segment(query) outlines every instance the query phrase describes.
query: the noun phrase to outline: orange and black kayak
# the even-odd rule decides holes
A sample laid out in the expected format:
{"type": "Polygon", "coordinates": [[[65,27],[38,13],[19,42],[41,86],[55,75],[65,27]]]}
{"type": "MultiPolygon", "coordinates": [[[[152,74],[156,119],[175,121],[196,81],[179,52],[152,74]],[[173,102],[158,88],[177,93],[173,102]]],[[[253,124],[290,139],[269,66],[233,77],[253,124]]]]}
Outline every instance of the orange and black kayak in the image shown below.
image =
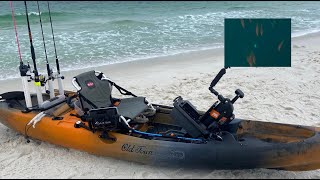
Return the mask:
{"type": "MultiPolygon", "coordinates": [[[[191,167],[217,169],[233,169],[266,168],[279,169],[297,171],[320,169],[320,128],[314,127],[239,119],[236,118],[227,125],[221,132],[221,136],[222,140],[212,139],[203,140],[188,138],[183,139],[150,136],[147,134],[160,134],[170,129],[181,129],[170,115],[172,107],[167,106],[155,105],[156,112],[148,122],[138,124],[135,129],[141,133],[139,135],[132,133],[117,131],[110,131],[109,134],[114,140],[105,139],[100,137],[98,132],[92,132],[84,128],[78,128],[76,125],[80,118],[74,115],[74,109],[67,105],[67,103],[63,103],[50,115],[46,115],[36,124],[35,128],[28,124],[39,112],[35,111],[27,112],[22,111],[23,98],[17,99],[5,99],[0,100],[0,122],[27,137],[43,141],[64,147],[75,149],[99,156],[105,156],[147,164],[170,166],[191,167]]],[[[32,94],[32,101],[36,101],[36,96],[32,94]]],[[[44,99],[48,99],[48,94],[43,94],[44,99]]]]}

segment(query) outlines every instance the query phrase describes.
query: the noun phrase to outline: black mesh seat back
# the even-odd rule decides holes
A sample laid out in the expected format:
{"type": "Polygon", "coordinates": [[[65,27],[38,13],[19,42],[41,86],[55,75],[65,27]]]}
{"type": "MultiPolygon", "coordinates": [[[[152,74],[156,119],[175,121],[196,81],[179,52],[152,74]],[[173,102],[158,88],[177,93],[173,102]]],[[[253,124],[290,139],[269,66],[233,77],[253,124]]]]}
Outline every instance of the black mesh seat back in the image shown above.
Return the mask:
{"type": "Polygon", "coordinates": [[[131,98],[126,98],[121,100],[121,102],[118,107],[119,114],[124,115],[122,116],[130,118],[132,119],[139,115],[141,113],[148,108],[148,106],[145,101],[145,97],[135,97],[131,98]]]}
{"type": "Polygon", "coordinates": [[[81,99],[87,103],[84,103],[84,107],[82,108],[86,108],[86,107],[90,109],[95,108],[99,108],[108,107],[112,104],[111,100],[111,96],[112,86],[107,80],[101,80],[95,75],[95,71],[89,71],[76,76],[75,77],[77,82],[81,88],[82,89],[78,92],[79,94],[81,99]],[[85,104],[90,104],[91,108],[87,107],[85,104]]]}

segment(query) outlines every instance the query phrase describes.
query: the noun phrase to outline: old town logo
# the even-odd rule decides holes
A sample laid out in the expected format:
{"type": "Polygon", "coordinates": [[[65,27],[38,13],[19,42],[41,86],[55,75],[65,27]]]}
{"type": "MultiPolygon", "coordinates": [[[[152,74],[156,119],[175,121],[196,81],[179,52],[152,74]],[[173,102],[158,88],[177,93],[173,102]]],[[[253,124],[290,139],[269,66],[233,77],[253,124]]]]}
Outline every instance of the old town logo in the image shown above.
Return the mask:
{"type": "Polygon", "coordinates": [[[170,150],[170,149],[160,153],[161,152],[154,151],[149,148],[150,147],[140,145],[128,144],[123,144],[121,148],[122,151],[126,151],[127,152],[141,154],[141,155],[156,156],[156,158],[163,159],[163,158],[168,159],[184,159],[185,157],[185,156],[184,152],[175,150],[170,150]]]}
{"type": "Polygon", "coordinates": [[[127,144],[124,144],[121,149],[123,151],[138,153],[140,154],[151,155],[153,154],[153,151],[152,150],[148,150],[146,146],[139,146],[127,144]]]}

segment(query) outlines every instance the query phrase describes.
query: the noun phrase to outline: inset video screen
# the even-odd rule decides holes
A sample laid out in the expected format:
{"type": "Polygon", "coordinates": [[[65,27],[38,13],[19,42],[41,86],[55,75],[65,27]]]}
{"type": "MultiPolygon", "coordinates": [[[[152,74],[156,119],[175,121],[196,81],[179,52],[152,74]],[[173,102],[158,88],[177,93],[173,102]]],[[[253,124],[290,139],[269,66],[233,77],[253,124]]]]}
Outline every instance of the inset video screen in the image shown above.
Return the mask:
{"type": "Polygon", "coordinates": [[[241,19],[225,18],[225,63],[224,61],[225,67],[291,67],[291,18],[281,19],[241,19]]]}

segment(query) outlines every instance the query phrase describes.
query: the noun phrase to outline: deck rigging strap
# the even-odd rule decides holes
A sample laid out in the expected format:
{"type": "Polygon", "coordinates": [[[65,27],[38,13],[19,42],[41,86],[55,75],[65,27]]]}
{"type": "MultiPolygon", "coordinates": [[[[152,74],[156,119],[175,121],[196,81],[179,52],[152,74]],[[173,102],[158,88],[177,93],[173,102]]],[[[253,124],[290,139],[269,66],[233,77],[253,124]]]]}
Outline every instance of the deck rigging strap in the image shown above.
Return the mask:
{"type": "Polygon", "coordinates": [[[35,126],[40,120],[41,122],[41,119],[45,116],[46,116],[45,112],[41,112],[39,113],[28,122],[27,126],[32,124],[33,128],[35,128],[35,126]]]}

